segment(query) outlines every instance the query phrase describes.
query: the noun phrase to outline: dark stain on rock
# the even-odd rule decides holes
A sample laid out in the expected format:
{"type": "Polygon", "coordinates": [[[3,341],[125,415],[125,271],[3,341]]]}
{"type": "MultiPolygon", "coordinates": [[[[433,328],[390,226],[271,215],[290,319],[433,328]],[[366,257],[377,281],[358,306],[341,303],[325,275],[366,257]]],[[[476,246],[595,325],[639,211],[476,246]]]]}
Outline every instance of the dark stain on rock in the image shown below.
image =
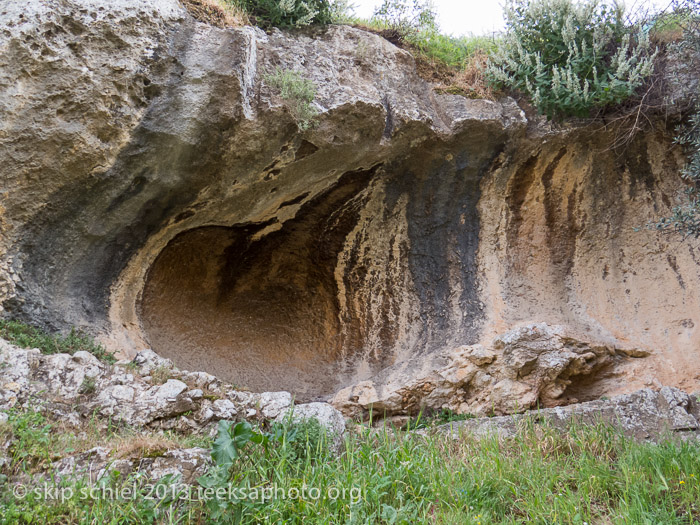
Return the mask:
{"type": "Polygon", "coordinates": [[[306,140],[302,140],[300,145],[298,149],[296,150],[295,155],[295,161],[301,160],[315,153],[319,148],[312,143],[306,140]]]}
{"type": "Polygon", "coordinates": [[[625,158],[625,166],[630,175],[630,186],[629,193],[630,199],[634,199],[638,194],[640,190],[644,193],[650,193],[654,191],[655,185],[655,179],[651,164],[648,155],[647,146],[644,141],[638,138],[629,146],[629,150],[625,158]]]}
{"type": "Polygon", "coordinates": [[[667,260],[671,268],[674,272],[681,288],[685,290],[686,286],[678,267],[677,260],[675,256],[671,254],[667,254],[667,260]]]}
{"type": "Polygon", "coordinates": [[[175,224],[181,222],[195,215],[196,212],[192,210],[187,210],[183,212],[176,215],[172,222],[175,224]]]}
{"type": "Polygon", "coordinates": [[[304,192],[304,193],[292,199],[282,202],[278,208],[278,210],[283,208],[289,206],[297,204],[301,202],[308,197],[310,193],[308,192],[304,192]]]}
{"type": "Polygon", "coordinates": [[[507,235],[509,245],[515,246],[519,235],[519,231],[523,220],[522,206],[524,205],[529,190],[536,178],[536,173],[535,168],[538,162],[538,154],[533,154],[518,168],[509,185],[506,202],[509,212],[507,235]]]}

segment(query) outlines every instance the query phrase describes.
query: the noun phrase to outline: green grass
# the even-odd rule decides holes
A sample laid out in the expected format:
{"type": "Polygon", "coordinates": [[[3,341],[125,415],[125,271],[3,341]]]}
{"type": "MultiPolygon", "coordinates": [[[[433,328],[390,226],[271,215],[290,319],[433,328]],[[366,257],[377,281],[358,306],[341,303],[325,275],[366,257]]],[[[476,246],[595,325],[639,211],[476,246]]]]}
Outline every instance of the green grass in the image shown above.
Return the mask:
{"type": "Polygon", "coordinates": [[[0,337],[21,348],[38,348],[42,353],[47,354],[67,353],[71,355],[78,351],[88,351],[104,362],[112,365],[116,360],[113,355],[91,337],[79,330],[73,329],[66,335],[50,335],[37,328],[21,322],[10,320],[0,320],[0,337]]]}
{"type": "MultiPolygon", "coordinates": [[[[471,58],[478,53],[484,53],[488,55],[496,49],[498,41],[493,37],[472,35],[456,37],[431,30],[412,33],[406,39],[406,44],[423,59],[432,62],[451,68],[461,70],[468,66],[471,58]]],[[[391,25],[377,18],[366,19],[358,18],[347,19],[347,24],[369,29],[378,32],[392,30],[391,25]]]]}
{"type": "MultiPolygon", "coordinates": [[[[659,445],[635,443],[606,426],[585,427],[572,426],[568,434],[532,425],[524,427],[515,439],[503,440],[488,438],[477,440],[467,434],[456,440],[437,434],[427,436],[356,426],[349,432],[342,454],[334,455],[320,439],[287,427],[266,445],[241,442],[242,454],[227,474],[235,487],[319,490],[319,497],[234,502],[220,518],[213,519],[213,509],[199,501],[148,500],[142,479],[115,477],[105,481],[105,487],[140,485],[136,496],[117,501],[108,497],[81,497],[80,489],[89,488],[86,481],[68,484],[73,494],[62,501],[49,501],[32,493],[22,500],[13,496],[11,483],[0,486],[0,523],[397,523],[485,524],[542,523],[684,524],[700,522],[700,445],[665,442],[659,445]]],[[[59,438],[45,430],[41,420],[30,424],[40,437],[38,443],[22,442],[29,452],[20,460],[34,465],[52,447],[41,443],[59,438]]]]}
{"type": "Polygon", "coordinates": [[[495,50],[498,41],[493,38],[482,36],[466,36],[458,37],[433,32],[419,34],[411,42],[419,51],[425,59],[443,64],[448,67],[460,69],[466,68],[471,58],[478,52],[482,52],[488,55],[495,50]]]}
{"type": "Polygon", "coordinates": [[[663,12],[652,19],[649,23],[649,30],[650,36],[655,43],[662,44],[666,44],[680,41],[684,35],[684,31],[689,25],[693,23],[694,17],[693,12],[680,10],[676,11],[663,12]]]}
{"type": "Polygon", "coordinates": [[[411,419],[406,426],[406,429],[414,430],[428,428],[438,425],[448,424],[449,423],[471,419],[476,417],[470,414],[460,414],[448,409],[444,409],[430,413],[421,413],[417,416],[411,419]]]}

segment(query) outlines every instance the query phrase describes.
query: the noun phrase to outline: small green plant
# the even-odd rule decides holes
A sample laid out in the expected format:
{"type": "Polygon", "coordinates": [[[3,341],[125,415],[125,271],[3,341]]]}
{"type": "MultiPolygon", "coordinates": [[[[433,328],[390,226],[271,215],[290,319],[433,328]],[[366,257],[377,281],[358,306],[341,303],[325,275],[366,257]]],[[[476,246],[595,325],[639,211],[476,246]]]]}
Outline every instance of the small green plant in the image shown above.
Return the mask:
{"type": "Polygon", "coordinates": [[[340,16],[339,9],[333,6],[330,0],[236,0],[232,2],[244,10],[255,24],[263,28],[275,27],[280,28],[291,28],[312,25],[326,25],[332,23],[335,17],[340,16]]]}
{"type": "Polygon", "coordinates": [[[79,393],[85,395],[90,395],[96,391],[96,381],[95,377],[91,376],[85,376],[79,388],[79,393]]]}
{"type": "Polygon", "coordinates": [[[78,351],[88,351],[104,362],[110,364],[116,363],[115,357],[91,337],[83,332],[74,328],[66,335],[50,335],[35,327],[18,321],[10,320],[0,320],[0,336],[9,342],[23,348],[37,348],[45,354],[67,353],[71,355],[78,351]]]}
{"type": "Polygon", "coordinates": [[[283,99],[301,131],[305,131],[311,128],[314,124],[318,112],[313,104],[316,94],[316,85],[310,80],[303,77],[299,72],[277,68],[273,73],[265,75],[264,79],[267,84],[271,88],[283,99]]]}
{"type": "Polygon", "coordinates": [[[550,118],[569,116],[588,117],[594,109],[601,110],[621,103],[631,97],[651,73],[656,52],[651,51],[648,34],[641,27],[627,26],[622,4],[609,5],[598,0],[575,2],[571,0],[507,0],[505,8],[507,30],[497,50],[491,58],[487,72],[490,82],[497,86],[516,90],[527,95],[538,110],[550,118]]]}

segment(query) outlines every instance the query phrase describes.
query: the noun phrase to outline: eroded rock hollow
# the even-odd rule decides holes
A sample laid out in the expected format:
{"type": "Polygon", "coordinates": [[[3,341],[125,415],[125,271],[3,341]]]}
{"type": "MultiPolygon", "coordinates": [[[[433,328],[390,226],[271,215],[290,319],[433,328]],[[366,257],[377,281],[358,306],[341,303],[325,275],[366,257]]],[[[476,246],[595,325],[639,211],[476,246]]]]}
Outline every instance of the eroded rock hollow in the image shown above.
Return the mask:
{"type": "Polygon", "coordinates": [[[2,174],[0,261],[2,314],[61,330],[77,325],[99,335],[108,346],[129,356],[148,347],[186,369],[204,370],[253,391],[288,390],[300,399],[329,398],[348,414],[363,415],[373,406],[395,415],[428,407],[507,412],[541,403],[553,405],[664,384],[695,390],[700,384],[700,278],[697,248],[643,228],[682,199],[681,152],[672,145],[672,129],[662,122],[621,149],[612,150],[613,132],[591,127],[560,130],[529,121],[512,99],[493,102],[437,93],[418,77],[412,57],[376,35],[342,26],[315,33],[266,33],[254,28],[218,28],[194,20],[176,0],[121,0],[107,4],[68,0],[56,5],[38,0],[5,4],[0,10],[0,163],[2,174]],[[286,101],[264,81],[275,68],[296,70],[316,84],[318,117],[311,130],[300,132],[286,101]]]}

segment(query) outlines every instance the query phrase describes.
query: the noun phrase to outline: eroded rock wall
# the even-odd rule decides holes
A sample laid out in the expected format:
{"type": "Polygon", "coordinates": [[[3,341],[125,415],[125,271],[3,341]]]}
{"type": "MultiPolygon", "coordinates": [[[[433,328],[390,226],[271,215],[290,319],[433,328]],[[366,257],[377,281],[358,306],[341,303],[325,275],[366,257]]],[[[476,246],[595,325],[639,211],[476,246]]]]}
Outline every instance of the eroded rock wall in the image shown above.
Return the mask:
{"type": "Polygon", "coordinates": [[[615,362],[564,386],[577,399],[661,383],[691,388],[700,382],[698,279],[697,248],[643,229],[646,222],[666,213],[682,192],[678,171],[682,158],[666,128],[639,135],[627,149],[611,151],[612,134],[591,128],[554,132],[529,124],[513,100],[494,102],[437,94],[417,76],[412,56],[377,36],[344,26],[313,32],[266,34],[252,27],[221,29],[194,21],[176,0],[122,0],[106,3],[89,0],[12,0],[0,9],[0,171],[2,175],[0,292],[3,314],[63,330],[74,324],[98,333],[113,348],[130,355],[148,346],[185,368],[202,369],[257,391],[288,389],[301,399],[321,398],[365,381],[380,387],[439,371],[463,344],[491,346],[497,335],[531,322],[562,326],[583,344],[625,350],[615,362]],[[300,132],[285,102],[264,81],[275,68],[294,69],[317,84],[317,123],[310,131],[300,132]]]}
{"type": "MultiPolygon", "coordinates": [[[[700,312],[698,250],[697,242],[663,236],[645,227],[667,213],[684,188],[676,174],[683,161],[682,152],[673,145],[664,129],[639,135],[625,149],[611,150],[615,135],[592,129],[563,133],[540,141],[523,141],[506,162],[488,178],[480,204],[482,216],[489,216],[481,232],[483,241],[494,248],[480,251],[480,264],[491,289],[487,296],[494,335],[522,321],[539,321],[571,327],[584,338],[652,354],[648,358],[630,361],[617,370],[623,375],[599,386],[604,389],[623,389],[672,383],[692,390],[700,378],[697,358],[700,347],[700,332],[696,329],[700,312]]],[[[601,394],[593,388],[591,395],[601,394]]]]}

